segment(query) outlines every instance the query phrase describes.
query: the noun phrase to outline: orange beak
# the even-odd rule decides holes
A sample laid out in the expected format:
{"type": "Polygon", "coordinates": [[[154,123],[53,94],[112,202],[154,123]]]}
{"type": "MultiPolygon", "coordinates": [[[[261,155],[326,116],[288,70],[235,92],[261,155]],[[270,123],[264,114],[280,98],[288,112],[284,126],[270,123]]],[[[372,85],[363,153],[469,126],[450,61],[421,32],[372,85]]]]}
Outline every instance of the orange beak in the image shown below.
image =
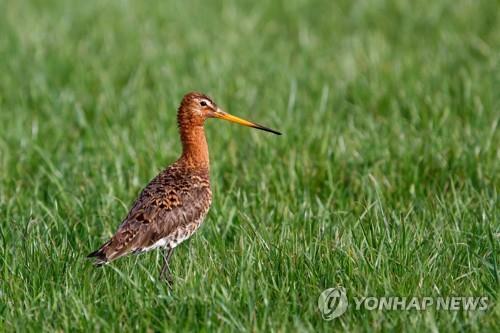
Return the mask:
{"type": "Polygon", "coordinates": [[[279,135],[281,135],[281,133],[277,131],[261,125],[256,123],[252,122],[246,120],[232,115],[225,112],[220,109],[217,109],[213,116],[216,118],[222,119],[239,124],[245,126],[254,128],[273,133],[279,135]]]}

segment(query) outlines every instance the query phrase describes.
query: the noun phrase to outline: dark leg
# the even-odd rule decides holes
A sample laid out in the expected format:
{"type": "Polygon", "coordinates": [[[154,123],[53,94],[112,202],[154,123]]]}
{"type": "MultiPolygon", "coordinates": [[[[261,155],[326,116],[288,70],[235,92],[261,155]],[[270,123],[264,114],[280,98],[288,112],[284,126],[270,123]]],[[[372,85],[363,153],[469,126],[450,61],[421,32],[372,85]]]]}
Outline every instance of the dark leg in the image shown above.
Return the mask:
{"type": "Polygon", "coordinates": [[[164,258],[164,262],[162,268],[160,272],[160,279],[166,278],[165,279],[170,286],[174,285],[173,284],[173,281],[172,274],[171,274],[168,262],[172,254],[174,249],[172,248],[167,248],[165,249],[164,258]]]}

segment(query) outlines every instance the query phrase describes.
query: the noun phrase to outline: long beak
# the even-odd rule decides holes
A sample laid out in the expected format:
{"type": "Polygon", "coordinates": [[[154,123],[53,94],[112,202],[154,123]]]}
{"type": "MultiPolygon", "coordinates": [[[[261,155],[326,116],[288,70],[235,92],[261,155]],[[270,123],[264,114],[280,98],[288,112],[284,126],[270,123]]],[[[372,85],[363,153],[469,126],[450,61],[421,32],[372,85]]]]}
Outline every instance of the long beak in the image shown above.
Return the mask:
{"type": "Polygon", "coordinates": [[[245,120],[227,113],[219,109],[216,109],[218,110],[214,113],[214,117],[217,118],[227,120],[241,125],[250,127],[254,128],[273,133],[279,135],[281,135],[281,133],[277,131],[256,123],[245,120]]]}

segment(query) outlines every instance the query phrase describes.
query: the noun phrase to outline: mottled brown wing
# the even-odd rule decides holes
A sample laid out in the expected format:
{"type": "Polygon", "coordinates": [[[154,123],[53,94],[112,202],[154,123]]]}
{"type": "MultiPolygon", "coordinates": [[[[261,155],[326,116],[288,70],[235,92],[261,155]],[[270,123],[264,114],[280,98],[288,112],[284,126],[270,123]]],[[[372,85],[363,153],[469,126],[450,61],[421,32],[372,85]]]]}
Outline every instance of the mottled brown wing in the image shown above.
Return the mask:
{"type": "Polygon", "coordinates": [[[208,172],[201,174],[191,173],[173,165],[154,178],[141,193],[139,197],[113,237],[92,255],[104,262],[110,261],[133,252],[139,252],[151,246],[161,239],[170,235],[179,228],[198,220],[207,212],[211,199],[211,194],[208,176],[208,172]]]}

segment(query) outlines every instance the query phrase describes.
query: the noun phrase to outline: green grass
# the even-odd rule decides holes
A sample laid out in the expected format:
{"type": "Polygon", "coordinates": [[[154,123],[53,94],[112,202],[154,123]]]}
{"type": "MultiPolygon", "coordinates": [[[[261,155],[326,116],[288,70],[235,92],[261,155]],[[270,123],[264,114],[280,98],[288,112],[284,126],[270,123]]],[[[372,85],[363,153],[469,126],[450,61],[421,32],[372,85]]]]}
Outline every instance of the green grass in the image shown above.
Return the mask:
{"type": "Polygon", "coordinates": [[[0,8],[0,232],[1,239],[0,332],[77,331],[321,331],[325,330],[378,331],[500,331],[499,283],[500,189],[500,4],[496,1],[276,1],[264,2],[198,1],[1,1],[0,8]],[[174,115],[182,94],[193,89],[206,92],[229,112],[284,131],[282,138],[212,119],[206,125],[211,156],[214,203],[202,229],[175,251],[171,265],[177,281],[173,293],[157,280],[160,252],[125,258],[98,270],[83,258],[112,234],[142,187],[163,168],[178,157],[180,150],[174,115]],[[316,305],[320,291],[332,286],[344,286],[349,296],[487,296],[491,307],[486,311],[356,311],[351,308],[335,321],[324,321],[316,305]]]}

